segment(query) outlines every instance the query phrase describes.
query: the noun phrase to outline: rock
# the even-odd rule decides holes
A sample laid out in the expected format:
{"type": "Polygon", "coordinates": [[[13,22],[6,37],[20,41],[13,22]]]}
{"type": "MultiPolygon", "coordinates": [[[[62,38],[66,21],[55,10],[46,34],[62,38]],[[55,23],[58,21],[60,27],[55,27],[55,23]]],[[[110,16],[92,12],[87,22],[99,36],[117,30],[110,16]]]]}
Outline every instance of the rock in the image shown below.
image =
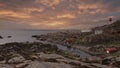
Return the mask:
{"type": "Polygon", "coordinates": [[[55,63],[47,62],[43,62],[33,61],[35,62],[31,62],[27,67],[24,68],[73,68],[71,65],[63,63],[55,63]]]}
{"type": "Polygon", "coordinates": [[[89,59],[85,62],[102,62],[100,61],[101,59],[101,58],[93,56],[94,57],[87,58],[89,59]]]}
{"type": "Polygon", "coordinates": [[[43,60],[46,62],[59,62],[55,59],[45,59],[47,60],[43,60]]]}
{"type": "Polygon", "coordinates": [[[0,35],[0,39],[3,39],[2,35],[1,37],[0,35]]]}
{"type": "Polygon", "coordinates": [[[32,55],[30,56],[32,61],[37,60],[35,59],[39,59],[39,57],[35,55],[32,55]]]}
{"type": "Polygon", "coordinates": [[[110,66],[98,64],[94,63],[95,64],[91,64],[97,67],[98,68],[116,68],[118,67],[113,67],[109,65],[110,66]]]}
{"type": "Polygon", "coordinates": [[[26,63],[22,63],[15,66],[17,68],[24,68],[28,66],[30,64],[26,63]]]}
{"type": "Polygon", "coordinates": [[[14,68],[14,67],[7,64],[0,64],[0,68],[14,68]]]}
{"type": "Polygon", "coordinates": [[[0,61],[3,61],[4,59],[4,57],[0,55],[0,61]]]}
{"type": "Polygon", "coordinates": [[[113,66],[120,68],[120,61],[115,61],[117,62],[112,63],[112,67],[113,66]]]}
{"type": "Polygon", "coordinates": [[[40,56],[38,56],[42,59],[64,59],[64,57],[60,55],[56,54],[48,54],[40,53],[40,56]]]}
{"type": "Polygon", "coordinates": [[[46,41],[48,39],[41,38],[40,40],[42,41],[46,41]]]}
{"type": "Polygon", "coordinates": [[[78,68],[90,68],[90,67],[83,65],[78,68]]]}
{"type": "Polygon", "coordinates": [[[116,61],[120,61],[120,57],[118,57],[117,56],[116,61]]]}
{"type": "Polygon", "coordinates": [[[8,38],[12,38],[12,36],[7,36],[8,38]]]}
{"type": "Polygon", "coordinates": [[[77,66],[81,65],[81,62],[76,60],[66,59],[57,59],[58,62],[66,63],[72,65],[77,66]]]}
{"type": "Polygon", "coordinates": [[[21,63],[25,61],[25,58],[24,57],[19,55],[20,56],[17,56],[9,60],[8,59],[8,63],[21,63]]]}
{"type": "Polygon", "coordinates": [[[17,64],[16,63],[15,68],[24,68],[29,65],[32,61],[30,60],[26,60],[22,63],[17,64]]]}
{"type": "Polygon", "coordinates": [[[4,60],[2,61],[0,61],[0,64],[5,64],[7,62],[4,60]]]}
{"type": "Polygon", "coordinates": [[[25,60],[24,62],[19,64],[15,65],[16,68],[24,68],[28,66],[32,61],[30,60],[25,60]]]}

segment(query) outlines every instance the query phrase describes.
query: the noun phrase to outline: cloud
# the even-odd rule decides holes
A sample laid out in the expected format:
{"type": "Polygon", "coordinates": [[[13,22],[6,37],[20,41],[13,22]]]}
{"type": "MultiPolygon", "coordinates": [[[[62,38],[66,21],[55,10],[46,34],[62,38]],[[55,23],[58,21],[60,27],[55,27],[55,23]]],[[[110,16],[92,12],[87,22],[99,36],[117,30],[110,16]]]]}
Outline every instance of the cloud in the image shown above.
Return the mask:
{"type": "Polygon", "coordinates": [[[78,6],[79,12],[77,13],[82,14],[89,14],[90,12],[90,14],[103,13],[107,10],[104,9],[104,6],[100,3],[94,3],[90,4],[81,4],[78,6]]]}
{"type": "Polygon", "coordinates": [[[62,18],[72,19],[76,18],[75,15],[69,13],[65,13],[61,15],[57,15],[57,18],[61,19],[62,18]]]}
{"type": "Polygon", "coordinates": [[[6,6],[4,4],[0,4],[0,7],[6,6]]]}
{"type": "Polygon", "coordinates": [[[116,1],[109,0],[111,1],[101,0],[91,0],[90,2],[87,0],[84,1],[84,2],[78,5],[78,9],[79,9],[78,13],[81,14],[105,14],[113,12],[119,12],[120,7],[117,6],[120,6],[120,4],[116,3],[119,2],[120,2],[120,1],[116,0],[116,1]]]}
{"type": "Polygon", "coordinates": [[[36,3],[40,3],[46,6],[51,7],[58,5],[61,1],[62,0],[36,0],[36,3]]]}
{"type": "Polygon", "coordinates": [[[42,28],[42,29],[46,29],[46,27],[50,29],[57,29],[55,28],[60,29],[66,26],[67,26],[67,22],[63,21],[42,21],[42,23],[38,22],[31,23],[30,25],[35,27],[39,29],[42,28]]]}
{"type": "Polygon", "coordinates": [[[0,10],[0,16],[12,17],[17,18],[30,18],[32,16],[27,15],[27,14],[15,12],[8,10],[0,10]]]}
{"type": "Polygon", "coordinates": [[[24,10],[23,8],[24,12],[29,13],[29,14],[33,12],[43,12],[44,10],[44,8],[24,8],[24,10]]]}
{"type": "MultiPolygon", "coordinates": [[[[72,29],[83,29],[90,28],[96,26],[103,25],[106,23],[109,16],[113,16],[115,20],[120,18],[120,0],[108,0],[110,1],[104,0],[0,0],[0,23],[2,22],[2,25],[0,24],[0,27],[5,28],[15,28],[11,26],[14,25],[15,26],[22,27],[24,24],[24,29],[26,25],[27,28],[38,29],[61,29],[65,28],[72,29]],[[9,27],[9,24],[13,24],[11,25],[9,27]]],[[[18,27],[14,27],[16,28],[18,27]]]]}

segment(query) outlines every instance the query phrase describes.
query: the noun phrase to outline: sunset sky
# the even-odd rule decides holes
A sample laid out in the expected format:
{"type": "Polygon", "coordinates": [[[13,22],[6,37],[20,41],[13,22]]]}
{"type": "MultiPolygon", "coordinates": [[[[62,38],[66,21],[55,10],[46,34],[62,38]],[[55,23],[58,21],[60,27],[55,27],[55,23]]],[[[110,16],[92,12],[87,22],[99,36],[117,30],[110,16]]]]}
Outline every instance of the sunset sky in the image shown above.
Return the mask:
{"type": "Polygon", "coordinates": [[[115,20],[119,20],[120,18],[120,0],[0,0],[0,29],[89,29],[93,27],[103,25],[107,23],[108,23],[108,18],[111,17],[115,20]]]}

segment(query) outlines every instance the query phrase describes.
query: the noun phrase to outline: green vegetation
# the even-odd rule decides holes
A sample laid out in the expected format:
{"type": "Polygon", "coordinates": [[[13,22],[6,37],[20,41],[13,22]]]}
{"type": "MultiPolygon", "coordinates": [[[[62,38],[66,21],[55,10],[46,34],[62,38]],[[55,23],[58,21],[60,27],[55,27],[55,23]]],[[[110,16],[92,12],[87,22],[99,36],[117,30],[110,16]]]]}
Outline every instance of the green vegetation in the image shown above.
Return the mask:
{"type": "Polygon", "coordinates": [[[106,54],[106,56],[109,56],[107,57],[112,56],[119,56],[120,54],[119,52],[113,52],[115,53],[106,54]]]}
{"type": "Polygon", "coordinates": [[[76,58],[76,56],[70,53],[60,50],[59,49],[56,53],[65,57],[70,59],[74,59],[75,56],[76,58]]]}
{"type": "Polygon", "coordinates": [[[87,45],[95,45],[99,44],[108,45],[112,44],[110,45],[119,45],[120,43],[120,26],[119,28],[120,24],[120,21],[117,21],[109,25],[99,26],[101,27],[96,27],[92,29],[93,31],[91,32],[94,32],[96,30],[101,30],[104,32],[101,34],[91,34],[87,36],[86,35],[83,39],[83,42],[87,45]]]}

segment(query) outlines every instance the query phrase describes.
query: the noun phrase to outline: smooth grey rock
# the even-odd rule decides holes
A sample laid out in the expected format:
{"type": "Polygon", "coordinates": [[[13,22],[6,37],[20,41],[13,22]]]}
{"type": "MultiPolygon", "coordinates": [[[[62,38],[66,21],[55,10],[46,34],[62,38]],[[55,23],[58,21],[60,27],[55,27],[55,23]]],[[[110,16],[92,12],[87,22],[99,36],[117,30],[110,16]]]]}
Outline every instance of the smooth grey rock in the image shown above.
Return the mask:
{"type": "Polygon", "coordinates": [[[25,59],[24,57],[19,55],[20,56],[13,57],[12,59],[8,60],[8,63],[21,63],[26,60],[25,59]]]}
{"type": "Polygon", "coordinates": [[[0,68],[15,68],[13,66],[6,64],[0,64],[0,68]]]}
{"type": "Polygon", "coordinates": [[[24,68],[73,68],[71,65],[63,63],[57,63],[45,62],[41,62],[33,61],[35,62],[31,62],[27,67],[24,68]]]}
{"type": "Polygon", "coordinates": [[[40,53],[40,54],[39,58],[44,59],[64,59],[64,57],[60,55],[56,54],[48,54],[40,53]]]}

